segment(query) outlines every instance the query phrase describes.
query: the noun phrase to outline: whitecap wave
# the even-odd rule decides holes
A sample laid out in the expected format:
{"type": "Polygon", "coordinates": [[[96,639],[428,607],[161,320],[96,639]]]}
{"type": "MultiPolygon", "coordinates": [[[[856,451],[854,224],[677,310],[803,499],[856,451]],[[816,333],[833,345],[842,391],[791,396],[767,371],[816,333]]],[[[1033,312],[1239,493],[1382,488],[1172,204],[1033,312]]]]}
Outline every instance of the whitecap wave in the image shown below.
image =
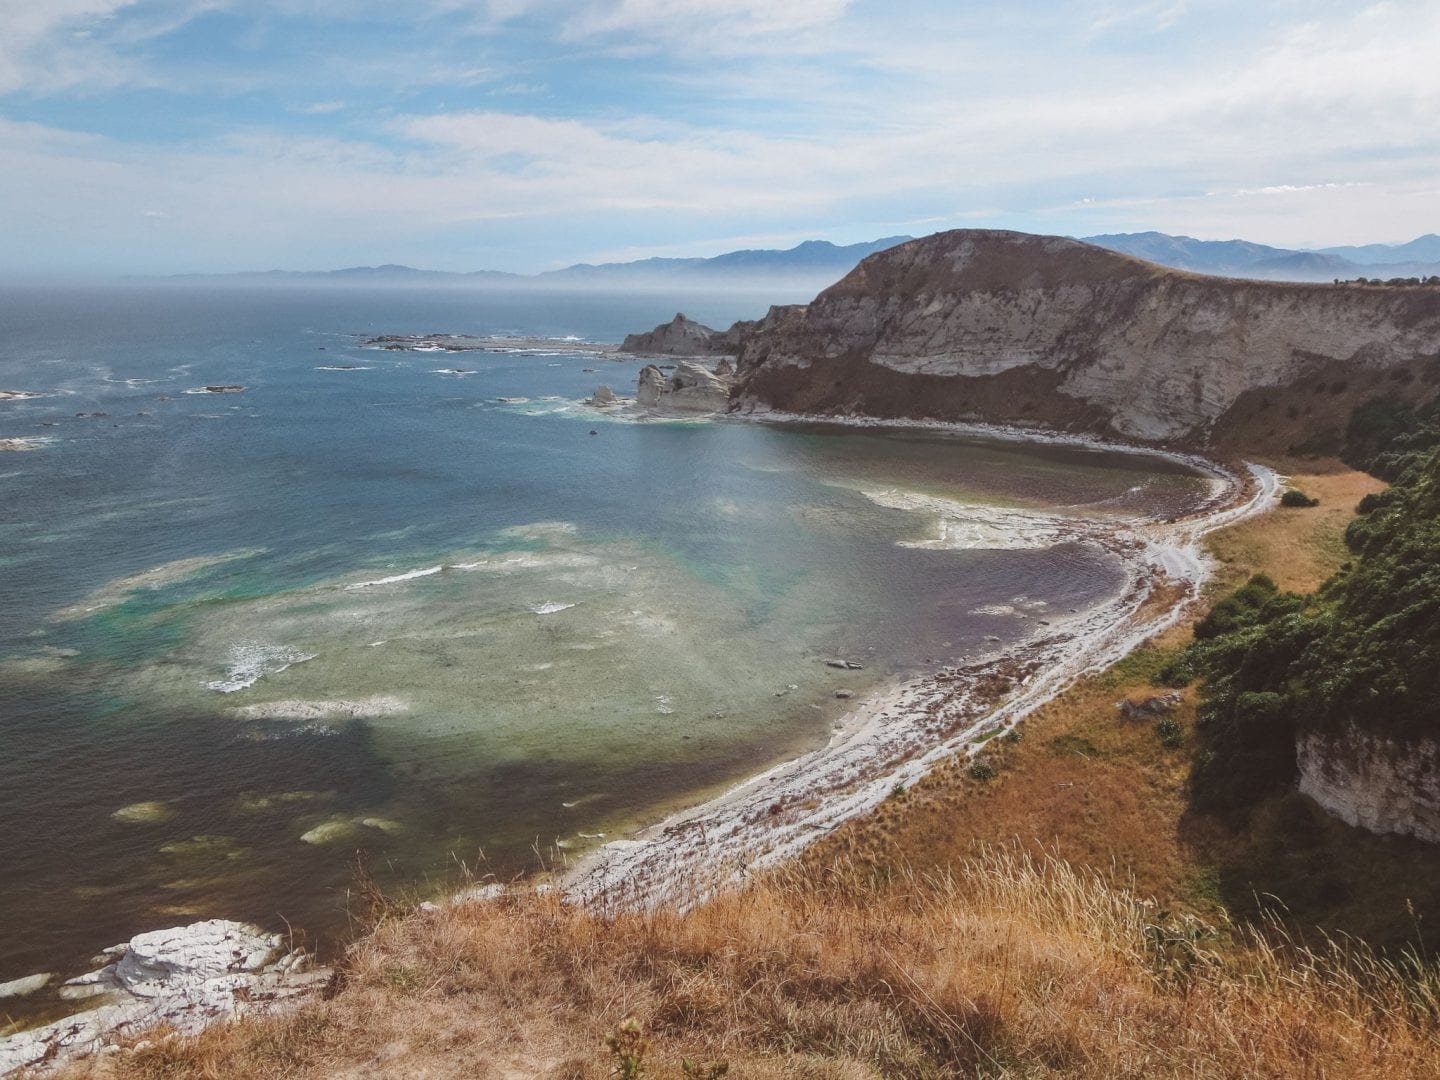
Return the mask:
{"type": "Polygon", "coordinates": [[[899,541],[897,546],[924,549],[965,550],[983,549],[1001,550],[1044,549],[1076,538],[1081,531],[1079,522],[1039,512],[983,505],[974,505],[912,492],[892,490],[880,491],[865,490],[861,493],[878,505],[889,508],[933,515],[936,534],[932,539],[899,541]]]}
{"type": "Polygon", "coordinates": [[[30,451],[39,449],[53,441],[51,438],[39,436],[22,436],[20,437],[0,437],[0,451],[21,452],[30,451]]]}
{"type": "Polygon", "coordinates": [[[573,608],[578,605],[574,603],[554,602],[546,602],[538,604],[532,605],[528,609],[538,615],[544,615],[556,613],[573,608]]]}
{"type": "Polygon", "coordinates": [[[222,693],[232,693],[246,689],[265,676],[279,673],[292,666],[315,658],[315,654],[306,654],[292,646],[278,645],[254,641],[241,641],[230,646],[230,660],[225,678],[206,683],[206,688],[222,693]]]}
{"type": "Polygon", "coordinates": [[[343,587],[347,590],[356,590],[374,586],[390,584],[406,581],[439,573],[445,568],[441,565],[413,570],[399,574],[376,579],[352,583],[343,587]]]}

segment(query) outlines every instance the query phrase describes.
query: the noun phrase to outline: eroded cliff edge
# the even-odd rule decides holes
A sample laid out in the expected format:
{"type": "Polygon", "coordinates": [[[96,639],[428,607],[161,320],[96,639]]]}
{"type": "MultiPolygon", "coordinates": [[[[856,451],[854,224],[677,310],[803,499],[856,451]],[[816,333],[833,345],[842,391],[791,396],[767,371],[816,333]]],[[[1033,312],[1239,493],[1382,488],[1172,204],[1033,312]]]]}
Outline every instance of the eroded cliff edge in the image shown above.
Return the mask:
{"type": "Polygon", "coordinates": [[[808,305],[774,308],[762,321],[725,332],[739,344],[738,381],[731,408],[1033,425],[1152,443],[1252,452],[1331,449],[1358,403],[1381,394],[1408,401],[1427,400],[1440,388],[1440,288],[1293,284],[1215,278],[1175,271],[1069,239],[993,230],[956,230],[909,242],[870,257],[808,305]]]}

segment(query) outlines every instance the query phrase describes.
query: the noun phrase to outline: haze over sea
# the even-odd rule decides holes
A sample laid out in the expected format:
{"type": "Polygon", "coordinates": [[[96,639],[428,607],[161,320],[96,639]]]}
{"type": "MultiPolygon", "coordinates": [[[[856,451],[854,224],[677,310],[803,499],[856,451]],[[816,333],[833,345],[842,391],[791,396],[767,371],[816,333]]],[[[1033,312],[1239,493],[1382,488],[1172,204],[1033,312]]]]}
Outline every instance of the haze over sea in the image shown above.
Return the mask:
{"type": "Polygon", "coordinates": [[[33,451],[0,453],[0,867],[0,980],[65,967],[139,931],[220,915],[325,937],[345,928],[355,852],[363,848],[382,883],[438,889],[468,871],[503,879],[554,862],[825,739],[845,704],[835,696],[1024,639],[1041,619],[1104,600],[1124,579],[1115,557],[1080,542],[1036,547],[1004,534],[938,547],[934,514],[887,508],[865,493],[901,490],[968,502],[1086,515],[1173,513],[1205,489],[1205,481],[1159,458],[911,432],[770,425],[731,419],[625,420],[577,404],[602,382],[628,393],[642,364],[578,351],[564,339],[612,342],[682,311],[713,326],[758,315],[783,296],[138,286],[0,293],[0,389],[40,395],[0,402],[0,439],[36,439],[33,451]],[[367,335],[431,332],[553,337],[552,349],[451,354],[362,349],[367,335]],[[186,393],[214,384],[243,384],[241,394],[186,393]],[[827,668],[825,658],[854,659],[862,670],[827,668]]]}

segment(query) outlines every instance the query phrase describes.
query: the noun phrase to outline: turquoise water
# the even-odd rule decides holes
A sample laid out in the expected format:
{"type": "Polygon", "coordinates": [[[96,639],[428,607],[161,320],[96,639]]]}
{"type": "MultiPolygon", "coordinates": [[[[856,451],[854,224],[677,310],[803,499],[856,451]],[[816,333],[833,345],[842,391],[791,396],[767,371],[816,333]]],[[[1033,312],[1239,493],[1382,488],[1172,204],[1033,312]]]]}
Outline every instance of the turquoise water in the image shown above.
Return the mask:
{"type": "Polygon", "coordinates": [[[38,439],[36,450],[0,453],[0,867],[0,980],[80,964],[97,949],[140,931],[216,914],[299,928],[322,940],[344,930],[357,850],[386,885],[439,886],[466,871],[505,878],[563,860],[651,815],[825,739],[839,706],[834,695],[1026,635],[1037,611],[1082,608],[1113,593],[1123,576],[1098,547],[935,549],[907,545],[934,535],[933,517],[885,508],[865,493],[888,489],[1072,514],[1174,513],[1205,488],[1197,476],[1152,458],[902,432],[783,427],[736,421],[632,422],[575,405],[601,382],[630,388],[641,365],[575,352],[428,354],[361,349],[365,334],[506,333],[612,341],[683,311],[714,326],[757,315],[782,297],[132,287],[0,293],[0,388],[42,395],[0,403],[0,438],[38,439]],[[218,382],[244,384],[241,394],[185,393],[218,382]],[[855,658],[864,669],[840,674],[822,660],[855,658]]]}

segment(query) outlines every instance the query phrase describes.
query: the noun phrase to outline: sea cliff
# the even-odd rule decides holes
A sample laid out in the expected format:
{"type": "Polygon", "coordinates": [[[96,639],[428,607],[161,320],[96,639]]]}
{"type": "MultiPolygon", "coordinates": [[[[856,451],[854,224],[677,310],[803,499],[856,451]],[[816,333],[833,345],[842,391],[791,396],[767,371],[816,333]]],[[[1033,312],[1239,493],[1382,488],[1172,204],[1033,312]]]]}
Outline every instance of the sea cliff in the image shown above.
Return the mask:
{"type": "Polygon", "coordinates": [[[1272,283],[1210,277],[1175,271],[1066,238],[990,230],[956,230],[917,240],[871,256],[808,305],[773,308],[763,320],[725,332],[739,343],[739,376],[732,407],[806,413],[1019,424],[1116,437],[1136,442],[1253,453],[1333,448],[1356,404],[1382,391],[1401,400],[1428,400],[1440,384],[1440,288],[1272,283]]]}

